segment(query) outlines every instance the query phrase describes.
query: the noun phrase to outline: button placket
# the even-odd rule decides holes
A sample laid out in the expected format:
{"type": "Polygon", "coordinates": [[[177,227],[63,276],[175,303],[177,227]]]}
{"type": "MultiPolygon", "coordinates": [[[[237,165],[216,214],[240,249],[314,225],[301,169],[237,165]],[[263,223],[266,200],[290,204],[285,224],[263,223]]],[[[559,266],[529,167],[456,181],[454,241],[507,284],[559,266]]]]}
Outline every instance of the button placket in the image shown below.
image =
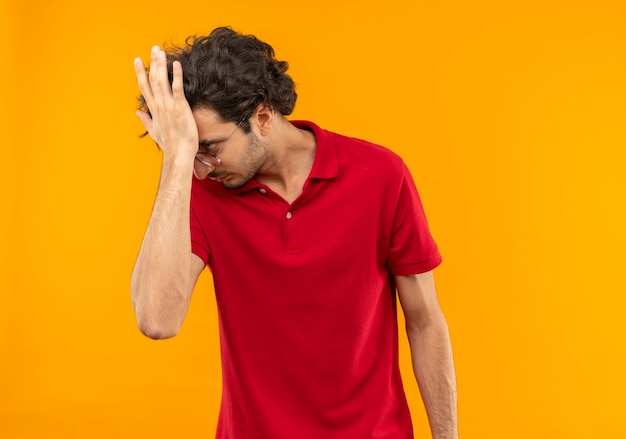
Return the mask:
{"type": "Polygon", "coordinates": [[[283,223],[284,251],[290,253],[298,253],[298,249],[297,242],[294,242],[294,228],[298,225],[296,225],[292,210],[288,210],[284,214],[282,222],[283,223]]]}

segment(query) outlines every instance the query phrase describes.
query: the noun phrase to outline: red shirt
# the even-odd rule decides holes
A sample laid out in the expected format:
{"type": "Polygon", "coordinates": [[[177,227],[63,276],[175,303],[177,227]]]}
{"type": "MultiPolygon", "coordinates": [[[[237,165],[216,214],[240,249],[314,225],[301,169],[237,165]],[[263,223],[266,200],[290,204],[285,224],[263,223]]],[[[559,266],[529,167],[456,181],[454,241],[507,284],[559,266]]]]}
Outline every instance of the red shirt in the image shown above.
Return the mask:
{"type": "Polygon", "coordinates": [[[316,134],[316,158],[301,195],[290,205],[267,186],[252,180],[239,189],[226,189],[220,182],[194,179],[191,206],[192,250],[207,263],[213,274],[219,314],[223,378],[223,394],[216,438],[223,439],[412,439],[412,425],[399,373],[395,291],[392,275],[407,275],[430,271],[442,260],[428,229],[421,203],[408,169],[399,157],[383,147],[320,129],[311,122],[291,122],[316,134]]]}

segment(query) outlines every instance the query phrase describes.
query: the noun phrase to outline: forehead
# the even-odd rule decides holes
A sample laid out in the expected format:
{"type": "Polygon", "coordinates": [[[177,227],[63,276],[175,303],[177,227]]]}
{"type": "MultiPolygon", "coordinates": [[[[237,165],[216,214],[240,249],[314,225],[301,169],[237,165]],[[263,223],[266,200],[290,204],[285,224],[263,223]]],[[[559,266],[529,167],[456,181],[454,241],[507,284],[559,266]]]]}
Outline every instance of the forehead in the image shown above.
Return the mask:
{"type": "Polygon", "coordinates": [[[197,126],[199,138],[201,140],[208,138],[218,137],[228,133],[226,131],[231,128],[231,123],[223,121],[216,111],[206,108],[195,108],[192,112],[194,118],[197,126]]]}

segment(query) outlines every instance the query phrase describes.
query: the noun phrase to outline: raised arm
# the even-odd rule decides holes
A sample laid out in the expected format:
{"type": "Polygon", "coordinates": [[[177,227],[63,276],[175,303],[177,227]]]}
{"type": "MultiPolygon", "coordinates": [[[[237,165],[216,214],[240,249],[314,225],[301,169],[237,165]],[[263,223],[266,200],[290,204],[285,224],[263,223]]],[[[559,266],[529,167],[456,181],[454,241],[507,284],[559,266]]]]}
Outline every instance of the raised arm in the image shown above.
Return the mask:
{"type": "Polygon", "coordinates": [[[410,344],[413,368],[427,412],[433,439],[458,439],[457,414],[457,395],[455,373],[450,339],[446,320],[439,305],[432,272],[408,276],[395,276],[399,299],[405,316],[407,332],[410,344]]]}
{"type": "Polygon", "coordinates": [[[139,328],[148,337],[156,339],[168,338],[177,334],[185,316],[196,281],[204,266],[203,261],[191,252],[190,227],[190,197],[194,158],[198,148],[198,136],[196,124],[183,92],[182,71],[180,63],[173,62],[173,81],[171,87],[168,79],[165,53],[156,46],[152,49],[149,78],[141,59],[134,60],[139,87],[148,105],[151,115],[140,111],[138,114],[150,136],[154,139],[163,151],[163,161],[159,186],[151,217],[133,271],[131,281],[131,296],[139,328]]]}

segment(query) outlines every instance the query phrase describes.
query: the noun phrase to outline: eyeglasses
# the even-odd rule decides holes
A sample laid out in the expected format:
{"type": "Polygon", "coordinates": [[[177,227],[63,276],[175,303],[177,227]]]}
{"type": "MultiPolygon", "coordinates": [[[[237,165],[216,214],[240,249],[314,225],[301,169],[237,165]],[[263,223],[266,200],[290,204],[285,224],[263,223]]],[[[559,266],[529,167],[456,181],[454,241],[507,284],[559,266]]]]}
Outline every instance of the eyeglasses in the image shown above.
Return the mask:
{"type": "MultiPolygon", "coordinates": [[[[207,150],[199,150],[196,154],[195,159],[204,165],[208,167],[212,167],[214,168],[221,167],[223,163],[218,156],[223,150],[227,142],[234,134],[246,119],[246,116],[244,116],[231,133],[223,140],[215,143],[216,144],[221,144],[220,148],[216,152],[212,152],[207,150]]],[[[204,148],[208,148],[205,145],[204,148]]]]}

